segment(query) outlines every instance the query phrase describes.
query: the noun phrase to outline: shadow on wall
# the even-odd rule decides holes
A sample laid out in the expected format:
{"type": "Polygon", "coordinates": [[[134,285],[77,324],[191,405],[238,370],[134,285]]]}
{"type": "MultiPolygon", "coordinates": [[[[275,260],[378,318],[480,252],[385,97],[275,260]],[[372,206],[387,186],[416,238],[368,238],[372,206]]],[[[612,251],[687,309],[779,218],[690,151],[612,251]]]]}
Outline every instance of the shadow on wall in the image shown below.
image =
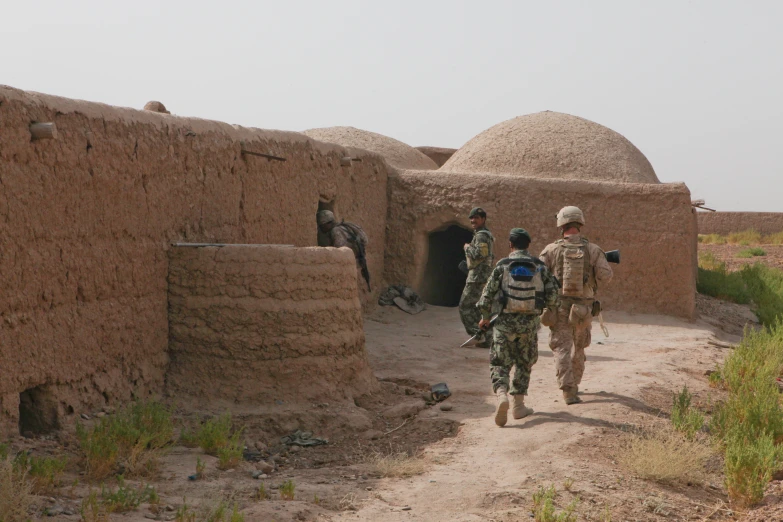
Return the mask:
{"type": "Polygon", "coordinates": [[[421,289],[421,294],[424,301],[432,305],[453,307],[458,306],[461,294],[465,286],[466,275],[458,269],[459,263],[465,259],[463,247],[465,243],[470,243],[473,237],[473,232],[458,225],[451,225],[447,229],[430,233],[428,243],[428,257],[421,289]]]}

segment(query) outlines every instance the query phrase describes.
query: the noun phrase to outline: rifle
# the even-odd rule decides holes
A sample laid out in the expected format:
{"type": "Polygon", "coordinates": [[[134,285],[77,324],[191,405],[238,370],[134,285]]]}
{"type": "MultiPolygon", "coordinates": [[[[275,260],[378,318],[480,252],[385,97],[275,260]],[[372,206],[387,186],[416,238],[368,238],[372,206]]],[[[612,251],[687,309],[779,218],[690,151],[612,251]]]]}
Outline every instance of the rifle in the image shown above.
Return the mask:
{"type": "Polygon", "coordinates": [[[489,325],[486,329],[482,329],[481,331],[474,335],[464,343],[459,347],[464,347],[473,341],[483,333],[484,333],[488,330],[493,327],[497,320],[500,314],[496,314],[495,316],[491,318],[489,325]]]}
{"type": "Polygon", "coordinates": [[[370,274],[366,263],[365,250],[363,245],[359,243],[359,249],[360,253],[357,259],[360,265],[361,271],[363,277],[367,283],[369,292],[371,291],[370,280],[370,274]]]}
{"type": "Polygon", "coordinates": [[[605,251],[605,256],[608,262],[616,264],[620,264],[620,251],[618,250],[614,250],[606,252],[605,251]]]}

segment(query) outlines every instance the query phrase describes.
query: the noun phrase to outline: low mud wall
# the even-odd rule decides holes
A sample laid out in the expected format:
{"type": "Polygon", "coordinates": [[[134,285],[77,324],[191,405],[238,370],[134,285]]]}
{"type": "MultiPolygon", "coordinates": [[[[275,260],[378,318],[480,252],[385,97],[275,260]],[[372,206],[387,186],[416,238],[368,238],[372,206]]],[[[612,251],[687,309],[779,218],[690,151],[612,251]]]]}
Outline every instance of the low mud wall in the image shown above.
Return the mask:
{"type": "MultiPolygon", "coordinates": [[[[20,415],[47,417],[49,427],[90,408],[162,392],[168,358],[167,253],[173,241],[290,244],[301,247],[318,244],[315,216],[320,202],[334,209],[339,217],[362,224],[369,236],[368,263],[374,282],[382,280],[385,234],[387,166],[381,158],[367,152],[314,141],[301,134],[245,128],[222,123],[59,98],[0,86],[0,381],[0,432],[20,431],[20,415]],[[58,135],[52,139],[33,139],[30,128],[33,122],[55,122],[58,135]],[[363,160],[340,165],[346,155],[363,160]],[[269,154],[278,159],[250,154],[269,154]]],[[[370,306],[378,297],[362,294],[363,301],[370,306]]]]}
{"type": "Polygon", "coordinates": [[[752,229],[762,234],[774,234],[783,231],[783,213],[763,212],[701,212],[697,212],[699,234],[714,234],[727,235],[734,232],[741,232],[752,229]]]}
{"type": "Polygon", "coordinates": [[[525,179],[504,175],[481,175],[434,172],[406,171],[390,178],[390,195],[386,259],[386,279],[391,283],[403,283],[421,289],[428,257],[429,234],[456,224],[470,230],[467,214],[473,206],[482,206],[488,213],[488,226],[496,238],[495,256],[497,260],[508,254],[508,231],[514,227],[525,227],[532,235],[531,253],[538,254],[550,242],[558,238],[555,217],[559,209],[567,205],[577,205],[585,212],[587,223],[584,232],[588,238],[606,250],[621,249],[622,264],[613,266],[616,276],[608,286],[599,289],[599,297],[607,308],[643,313],[656,313],[693,318],[695,303],[695,287],[696,231],[689,190],[682,184],[620,184],[604,182],[525,179]]]}
{"type": "Polygon", "coordinates": [[[353,398],[378,386],[367,361],[361,307],[358,297],[354,255],[348,248],[303,248],[257,245],[227,245],[222,247],[175,247],[170,250],[169,290],[170,364],[166,379],[166,392],[180,401],[196,401],[200,407],[220,404],[272,404],[276,401],[300,401],[353,398]]]}

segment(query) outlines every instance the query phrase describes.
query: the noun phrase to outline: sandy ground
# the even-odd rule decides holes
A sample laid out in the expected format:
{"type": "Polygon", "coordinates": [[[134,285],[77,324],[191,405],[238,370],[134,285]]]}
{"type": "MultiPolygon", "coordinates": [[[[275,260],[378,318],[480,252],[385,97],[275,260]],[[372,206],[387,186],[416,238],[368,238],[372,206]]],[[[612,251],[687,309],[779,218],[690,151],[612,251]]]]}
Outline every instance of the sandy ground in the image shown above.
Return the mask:
{"type": "MultiPolygon", "coordinates": [[[[380,309],[365,320],[368,355],[376,375],[384,381],[384,402],[365,397],[350,405],[312,405],[352,419],[362,407],[376,418],[372,430],[357,420],[356,429],[330,439],[330,445],[277,454],[279,469],[262,481],[249,477],[254,465],[248,462],[231,471],[217,471],[214,459],[195,449],[176,447],[166,456],[159,477],[152,481],[168,510],[154,516],[147,505],[124,515],[112,515],[112,520],[141,521],[149,519],[171,520],[184,498],[193,506],[207,499],[228,496],[242,509],[246,521],[349,520],[398,521],[496,521],[531,520],[532,494],[541,486],[555,485],[560,492],[556,503],[561,507],[578,498],[579,520],[638,520],[703,520],[726,500],[717,464],[702,485],[663,486],[638,479],[617,464],[617,452],[633,429],[666,423],[672,392],[687,384],[698,406],[708,411],[716,393],[708,387],[705,373],[713,369],[739,337],[715,330],[705,322],[691,323],[667,317],[607,313],[609,339],[594,325],[594,344],[589,349],[581,405],[565,406],[556,382],[547,329],[542,329],[539,341],[540,359],[534,368],[528,404],[535,409],[534,415],[499,428],[493,423],[494,401],[490,387],[487,349],[457,348],[466,339],[456,309],[432,307],[413,317],[393,307],[380,309]],[[408,478],[381,478],[366,455],[400,451],[419,453],[426,465],[424,473],[408,478]],[[452,410],[443,412],[439,405],[425,405],[419,392],[437,382],[446,382],[454,395],[445,402],[452,410]],[[296,501],[281,501],[276,488],[288,479],[296,482],[296,501]],[[192,483],[186,477],[194,472],[197,457],[207,462],[207,478],[192,483]],[[263,482],[271,499],[260,501],[253,497],[263,482]]],[[[59,505],[76,514],[41,518],[45,520],[78,520],[78,505],[89,489],[82,478],[76,485],[60,488],[55,497],[39,502],[59,505]]],[[[718,510],[709,521],[727,514],[718,510]]],[[[64,484],[74,483],[74,476],[67,476],[64,484]]]]}
{"type": "MultiPolygon", "coordinates": [[[[368,500],[352,517],[358,520],[413,520],[430,521],[519,520],[529,516],[532,492],[539,486],[554,484],[559,487],[569,477],[582,500],[579,511],[584,518],[592,514],[596,517],[607,507],[623,519],[656,519],[643,504],[650,497],[665,497],[671,511],[698,513],[698,507],[687,499],[699,496],[699,504],[721,498],[720,494],[664,489],[636,481],[613,463],[611,455],[596,454],[578,443],[609,433],[616,437],[623,427],[645,422],[643,418],[670,406],[668,393],[686,384],[698,393],[708,390],[703,375],[723,357],[726,350],[706,344],[716,336],[708,325],[655,316],[608,314],[610,338],[597,334],[588,354],[587,368],[582,385],[584,404],[566,407],[556,383],[552,354],[548,347],[548,329],[542,329],[539,340],[540,359],[533,372],[528,404],[536,411],[531,417],[517,421],[512,419],[505,428],[497,428],[493,423],[494,399],[491,395],[487,350],[456,348],[465,337],[455,310],[431,307],[423,313],[409,318],[395,310],[386,310],[366,323],[370,361],[379,378],[402,377],[428,382],[446,381],[453,392],[451,413],[430,409],[424,415],[447,417],[461,423],[460,435],[431,446],[426,452],[437,462],[429,472],[412,479],[382,482],[377,498],[368,500]],[[658,401],[649,400],[658,391],[658,401]]],[[[735,341],[739,338],[724,335],[724,340],[735,341]]]]}

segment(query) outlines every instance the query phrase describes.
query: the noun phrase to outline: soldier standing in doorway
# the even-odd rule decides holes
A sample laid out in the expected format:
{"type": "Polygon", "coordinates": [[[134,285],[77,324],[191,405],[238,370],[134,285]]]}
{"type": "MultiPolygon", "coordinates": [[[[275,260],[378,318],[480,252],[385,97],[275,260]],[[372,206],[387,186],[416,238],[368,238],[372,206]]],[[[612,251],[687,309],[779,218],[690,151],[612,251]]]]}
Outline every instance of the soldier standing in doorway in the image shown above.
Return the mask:
{"type": "Polygon", "coordinates": [[[460,317],[467,333],[471,336],[482,333],[477,340],[477,347],[489,347],[491,333],[481,331],[478,324],[482,317],[476,306],[486,283],[492,270],[494,258],[493,251],[494,238],[486,226],[487,215],[483,208],[477,207],[470,210],[469,219],[475,234],[472,241],[464,246],[468,272],[466,283],[459,304],[460,317]]]}
{"type": "Polygon", "coordinates": [[[613,272],[602,250],[580,234],[585,222],[584,215],[578,207],[566,206],[557,213],[557,225],[563,237],[542,250],[540,258],[557,278],[561,285],[560,296],[560,306],[555,309],[547,309],[542,316],[542,324],[551,328],[550,347],[554,353],[558,383],[567,406],[582,402],[578,395],[578,388],[584,372],[586,359],[585,348],[590,345],[592,318],[600,313],[600,303],[595,298],[599,283],[607,283],[612,279],[613,272]]]}

